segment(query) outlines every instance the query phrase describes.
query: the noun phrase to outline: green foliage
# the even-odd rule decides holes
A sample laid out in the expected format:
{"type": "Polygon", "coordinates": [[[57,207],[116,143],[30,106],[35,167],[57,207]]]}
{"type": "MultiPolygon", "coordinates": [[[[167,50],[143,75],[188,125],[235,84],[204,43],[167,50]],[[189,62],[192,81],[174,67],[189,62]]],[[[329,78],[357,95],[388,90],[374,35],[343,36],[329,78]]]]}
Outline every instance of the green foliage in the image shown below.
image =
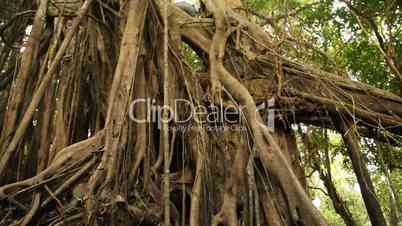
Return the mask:
{"type": "Polygon", "coordinates": [[[203,65],[202,61],[195,51],[185,43],[183,41],[182,46],[182,52],[184,55],[186,62],[196,71],[201,69],[203,65]]]}
{"type": "MultiPolygon", "coordinates": [[[[353,14],[346,4],[338,0],[304,1],[295,0],[279,1],[273,0],[269,1],[263,0],[247,0],[247,5],[253,9],[273,15],[278,15],[284,12],[291,12],[301,8],[297,15],[291,17],[286,21],[291,28],[290,33],[297,38],[302,38],[322,51],[335,60],[336,66],[346,71],[354,79],[362,81],[377,87],[391,91],[395,93],[399,91],[399,81],[394,73],[391,71],[379,49],[379,42],[375,37],[373,29],[368,20],[372,19],[378,28],[384,42],[387,53],[393,52],[397,63],[402,61],[402,9],[401,4],[397,1],[383,1],[371,0],[367,1],[359,0],[352,1],[353,6],[361,15],[362,28],[355,14],[353,14]]],[[[307,61],[312,61],[319,65],[324,69],[333,71],[335,69],[328,65],[328,59],[313,51],[308,57],[305,50],[301,50],[301,53],[297,57],[307,61]]],[[[282,22],[278,22],[279,27],[285,27],[283,20],[282,22]]]]}
{"type": "MultiPolygon", "coordinates": [[[[331,131],[326,132],[323,129],[310,127],[308,131],[310,141],[314,147],[318,147],[318,151],[311,153],[311,150],[307,150],[299,136],[298,142],[303,156],[303,163],[307,175],[311,175],[308,179],[311,197],[314,203],[322,213],[330,225],[336,226],[345,225],[342,219],[336,212],[331,199],[327,194],[326,189],[317,172],[313,172],[310,154],[318,155],[323,162],[325,158],[323,153],[327,148],[330,159],[332,179],[340,196],[345,202],[357,224],[363,226],[370,226],[370,223],[357,180],[352,168],[347,152],[340,135],[331,131]]],[[[383,157],[386,163],[392,162],[391,157],[400,152],[399,148],[394,148],[387,145],[382,145],[376,146],[371,140],[365,139],[361,143],[365,160],[368,161],[368,168],[370,172],[378,198],[385,215],[390,217],[390,187],[383,170],[380,160],[379,151],[383,153],[383,157]]],[[[396,157],[397,163],[393,163],[394,167],[392,171],[390,180],[398,194],[402,194],[402,171],[394,166],[398,165],[401,166],[402,161],[396,157]]],[[[402,207],[402,199],[399,195],[398,205],[402,207]]],[[[307,133],[307,128],[302,127],[302,131],[307,133]]],[[[325,171],[324,165],[322,168],[325,171]]]]}
{"type": "Polygon", "coordinates": [[[274,3],[273,1],[261,0],[246,0],[245,3],[246,7],[250,9],[262,11],[266,11],[267,12],[271,10],[274,5],[274,3]]]}
{"type": "MultiPolygon", "coordinates": [[[[359,225],[365,225],[369,226],[370,225],[364,205],[356,179],[352,171],[344,167],[344,162],[343,155],[337,155],[337,156],[331,165],[331,170],[334,182],[337,188],[339,193],[349,208],[354,218],[359,225]]],[[[328,221],[329,225],[333,226],[337,226],[344,225],[342,218],[336,213],[330,198],[322,192],[315,191],[313,194],[313,198],[321,200],[319,207],[324,216],[328,221]]],[[[312,180],[318,180],[317,175],[313,176],[312,180]]],[[[325,190],[325,187],[321,184],[319,184],[320,188],[325,190]]]]}

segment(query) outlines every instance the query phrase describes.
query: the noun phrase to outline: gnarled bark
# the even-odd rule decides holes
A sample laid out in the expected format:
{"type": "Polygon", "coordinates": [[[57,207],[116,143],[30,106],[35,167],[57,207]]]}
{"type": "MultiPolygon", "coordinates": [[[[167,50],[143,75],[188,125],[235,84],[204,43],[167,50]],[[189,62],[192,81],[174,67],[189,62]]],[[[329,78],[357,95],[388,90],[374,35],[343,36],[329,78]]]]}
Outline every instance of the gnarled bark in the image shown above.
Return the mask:
{"type": "MultiPolygon", "coordinates": [[[[29,224],[36,223],[59,225],[78,222],[90,225],[117,225],[140,224],[142,219],[151,224],[163,224],[216,225],[328,225],[311,201],[306,190],[306,183],[298,157],[296,139],[290,128],[291,123],[308,122],[314,123],[324,118],[321,113],[343,113],[360,118],[360,128],[372,128],[380,121],[387,131],[399,133],[400,127],[391,128],[402,121],[399,107],[402,103],[400,98],[361,84],[340,78],[334,79],[334,75],[300,64],[281,56],[270,34],[227,5],[232,1],[239,6],[240,0],[205,1],[210,18],[191,17],[167,1],[134,0],[126,1],[89,1],[84,2],[78,14],[63,18],[50,13],[51,18],[56,20],[54,32],[50,32],[52,43],[45,56],[39,56],[38,62],[50,62],[49,67],[45,66],[39,80],[28,79],[29,88],[38,85],[17,129],[0,160],[0,175],[7,170],[7,163],[19,150],[20,167],[26,165],[25,151],[35,157],[40,152],[38,172],[33,177],[13,182],[0,187],[0,200],[17,208],[9,218],[29,224]],[[206,115],[197,115],[185,122],[186,131],[170,130],[181,125],[176,121],[162,122],[168,116],[166,112],[143,124],[129,120],[130,102],[137,98],[151,98],[150,104],[132,109],[135,116],[142,118],[163,105],[173,106],[174,99],[182,98],[192,105],[206,107],[211,105],[234,106],[243,112],[238,115],[243,132],[219,132],[229,124],[205,122],[206,115]],[[281,108],[294,106],[296,119],[283,128],[272,131],[265,125],[256,105],[272,97],[281,108]],[[208,77],[194,71],[183,58],[181,40],[197,52],[209,67],[208,77]],[[32,131],[39,131],[50,140],[34,135],[32,131]],[[388,106],[392,111],[384,110],[377,100],[388,106]],[[164,6],[168,6],[168,13],[164,14],[164,6]],[[221,135],[230,135],[223,141],[221,135]],[[165,44],[161,41],[164,30],[165,44]],[[58,214],[56,206],[63,211],[58,214]]],[[[190,106],[179,106],[173,115],[183,119],[190,110],[190,106]]],[[[344,139],[355,146],[357,141],[344,139]]]]}

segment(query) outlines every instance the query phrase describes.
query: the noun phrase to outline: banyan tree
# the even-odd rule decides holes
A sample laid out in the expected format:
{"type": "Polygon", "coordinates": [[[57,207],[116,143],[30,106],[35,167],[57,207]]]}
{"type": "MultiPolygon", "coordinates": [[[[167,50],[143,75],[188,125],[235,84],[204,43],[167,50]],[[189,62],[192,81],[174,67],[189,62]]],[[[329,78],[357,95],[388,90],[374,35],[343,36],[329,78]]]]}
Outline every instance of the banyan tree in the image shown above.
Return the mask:
{"type": "MultiPolygon", "coordinates": [[[[375,226],[386,226],[387,222],[378,200],[359,142],[361,137],[396,145],[402,130],[402,97],[349,78],[348,73],[335,67],[324,68],[299,58],[295,51],[314,51],[314,46],[300,42],[280,27],[287,16],[270,17],[249,12],[240,0],[204,0],[195,14],[169,0],[27,0],[4,1],[0,3],[1,42],[0,51],[0,217],[2,225],[221,225],[291,225],[320,226],[327,225],[326,220],[312,202],[301,159],[300,144],[295,134],[295,128],[308,125],[329,129],[341,134],[356,176],[370,221],[375,226]],[[189,62],[189,52],[196,64],[189,62]]],[[[348,210],[327,174],[320,173],[335,207],[347,225],[355,225],[348,210]]],[[[304,146],[309,146],[308,137],[303,136],[304,146]]],[[[312,158],[320,160],[313,152],[312,158]]]]}

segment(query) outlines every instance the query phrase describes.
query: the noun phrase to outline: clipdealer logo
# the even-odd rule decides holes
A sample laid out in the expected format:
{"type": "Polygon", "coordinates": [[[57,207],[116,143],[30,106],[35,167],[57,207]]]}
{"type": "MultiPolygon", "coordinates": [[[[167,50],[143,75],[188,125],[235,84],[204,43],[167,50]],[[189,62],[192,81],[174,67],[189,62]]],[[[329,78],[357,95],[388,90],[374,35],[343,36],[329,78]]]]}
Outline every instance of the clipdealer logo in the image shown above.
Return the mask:
{"type": "MultiPolygon", "coordinates": [[[[174,122],[176,129],[185,130],[189,125],[200,124],[212,129],[247,129],[242,127],[244,118],[244,114],[245,106],[224,106],[222,102],[218,105],[214,104],[206,105],[195,105],[190,101],[186,99],[174,99],[174,106],[158,105],[156,100],[151,98],[139,98],[132,102],[129,107],[129,119],[137,123],[157,123],[159,130],[163,123],[169,123],[174,122]],[[145,107],[146,111],[145,117],[141,117],[135,114],[135,109],[141,107],[145,107]],[[164,111],[168,111],[168,116],[166,120],[163,116],[164,111]],[[185,114],[176,114],[179,110],[183,111],[185,108],[185,114]]],[[[273,131],[275,127],[275,99],[272,98],[256,106],[256,110],[255,114],[260,114],[263,119],[262,125],[273,131]]]]}

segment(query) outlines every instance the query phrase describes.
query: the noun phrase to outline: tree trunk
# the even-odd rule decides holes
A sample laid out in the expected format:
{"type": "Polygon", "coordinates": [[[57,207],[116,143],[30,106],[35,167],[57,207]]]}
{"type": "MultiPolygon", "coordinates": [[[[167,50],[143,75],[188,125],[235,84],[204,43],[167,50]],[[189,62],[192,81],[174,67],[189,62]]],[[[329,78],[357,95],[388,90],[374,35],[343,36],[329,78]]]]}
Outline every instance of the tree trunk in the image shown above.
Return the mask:
{"type": "MultiPolygon", "coordinates": [[[[20,83],[18,87],[6,85],[0,97],[10,108],[0,107],[3,124],[2,138],[0,162],[0,199],[0,218],[4,217],[6,224],[39,225],[192,225],[241,225],[326,226],[327,222],[308,196],[305,176],[300,161],[296,138],[291,128],[292,123],[307,122],[313,124],[323,119],[322,112],[341,113],[355,112],[361,121],[360,128],[373,129],[366,124],[381,121],[383,126],[399,125],[402,120],[402,99],[360,83],[342,79],[334,79],[334,75],[293,61],[277,54],[274,40],[266,30],[248,19],[243,11],[233,9],[241,6],[240,0],[204,0],[208,17],[191,17],[169,1],[155,0],[120,0],[82,1],[49,1],[56,4],[46,8],[45,1],[40,1],[26,52],[19,52],[0,63],[15,70],[20,83]],[[257,106],[272,96],[281,110],[275,119],[287,119],[288,106],[295,106],[295,119],[273,131],[265,124],[257,106]],[[189,66],[181,48],[184,43],[201,56],[202,63],[209,66],[207,76],[189,66]],[[43,25],[49,30],[50,47],[38,52],[37,36],[43,25]],[[9,160],[19,158],[17,175],[28,170],[28,162],[38,167],[27,178],[11,176],[15,167],[9,160]],[[220,114],[209,114],[215,109],[232,110],[227,119],[214,121],[220,114]],[[185,102],[172,111],[166,111],[167,107],[175,106],[175,99],[185,102]],[[377,102],[387,105],[393,112],[385,111],[377,102]],[[12,62],[19,58],[22,53],[20,68],[12,62]],[[22,98],[25,90],[32,90],[32,94],[22,98]],[[332,87],[323,85],[330,80],[335,80],[332,87]],[[32,64],[41,66],[40,70],[31,70],[32,64]],[[259,75],[263,80],[257,80],[250,75],[259,75]],[[147,121],[134,120],[131,115],[147,121]],[[63,12],[66,3],[70,8],[63,12]],[[344,97],[350,94],[357,99],[344,97]],[[364,100],[371,100],[367,107],[364,100]]],[[[377,218],[373,225],[384,225],[382,214],[376,214],[379,207],[370,184],[366,184],[368,175],[359,153],[357,141],[346,133],[345,142],[350,149],[350,154],[370,213],[377,218]]],[[[402,135],[401,126],[387,131],[402,135]]],[[[345,125],[339,131],[346,132],[345,125]]]]}
{"type": "Polygon", "coordinates": [[[374,187],[368,171],[367,166],[360,149],[358,136],[356,134],[356,130],[354,125],[344,119],[338,118],[334,118],[334,122],[339,131],[342,135],[344,143],[348,151],[349,157],[351,161],[361,192],[370,220],[373,225],[386,226],[387,224],[380,205],[376,195],[374,187]]]}

